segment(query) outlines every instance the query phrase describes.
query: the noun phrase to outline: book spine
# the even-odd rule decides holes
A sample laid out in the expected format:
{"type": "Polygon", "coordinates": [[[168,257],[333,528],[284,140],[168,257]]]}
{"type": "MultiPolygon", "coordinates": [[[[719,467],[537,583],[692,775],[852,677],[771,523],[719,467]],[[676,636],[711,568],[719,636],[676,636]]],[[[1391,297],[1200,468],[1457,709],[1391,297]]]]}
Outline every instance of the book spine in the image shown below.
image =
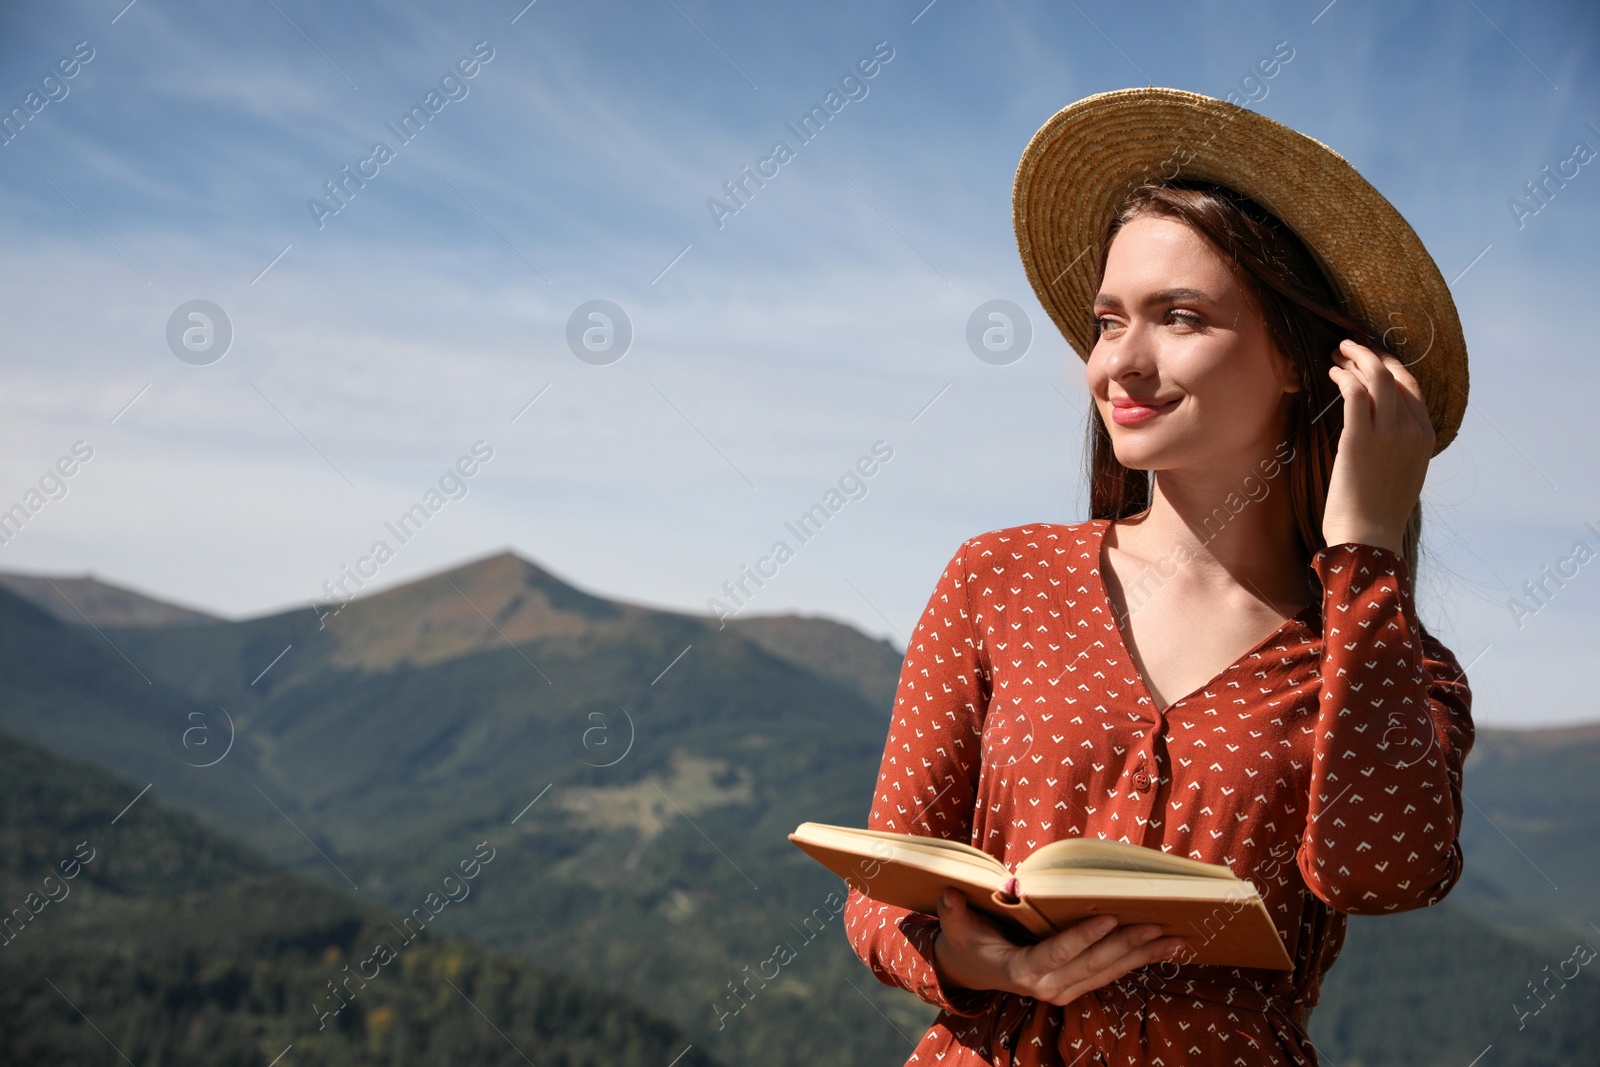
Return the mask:
{"type": "Polygon", "coordinates": [[[1059,932],[1044,915],[1032,906],[1025,896],[1015,900],[1007,899],[997,890],[992,897],[995,906],[1000,909],[1008,916],[1025,927],[1034,935],[1043,938],[1059,932]]]}

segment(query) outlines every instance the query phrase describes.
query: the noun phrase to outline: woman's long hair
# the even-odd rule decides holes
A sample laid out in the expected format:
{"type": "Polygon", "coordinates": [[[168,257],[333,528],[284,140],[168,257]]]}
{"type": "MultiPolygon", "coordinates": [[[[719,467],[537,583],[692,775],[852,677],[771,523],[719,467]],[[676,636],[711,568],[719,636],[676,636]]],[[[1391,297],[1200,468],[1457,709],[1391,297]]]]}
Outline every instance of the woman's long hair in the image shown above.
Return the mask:
{"type": "MultiPolygon", "coordinates": [[[[1285,428],[1285,442],[1292,450],[1280,476],[1287,482],[1300,547],[1308,559],[1323,547],[1322,519],[1343,419],[1343,401],[1328,372],[1336,346],[1346,337],[1382,352],[1381,337],[1343,310],[1338,294],[1304,244],[1286,225],[1255,202],[1227,187],[1207,182],[1178,180],[1140,186],[1130,193],[1102,239],[1099,264],[1102,279],[1113,238],[1128,221],[1145,215],[1188,223],[1219,251],[1261,312],[1274,347],[1292,362],[1300,382],[1285,428]]],[[[1152,482],[1149,473],[1126,468],[1117,460],[1109,434],[1096,405],[1090,404],[1085,453],[1092,519],[1119,519],[1140,513],[1151,505],[1152,482]]],[[[1407,520],[1401,551],[1414,578],[1422,518],[1420,500],[1407,520]]]]}

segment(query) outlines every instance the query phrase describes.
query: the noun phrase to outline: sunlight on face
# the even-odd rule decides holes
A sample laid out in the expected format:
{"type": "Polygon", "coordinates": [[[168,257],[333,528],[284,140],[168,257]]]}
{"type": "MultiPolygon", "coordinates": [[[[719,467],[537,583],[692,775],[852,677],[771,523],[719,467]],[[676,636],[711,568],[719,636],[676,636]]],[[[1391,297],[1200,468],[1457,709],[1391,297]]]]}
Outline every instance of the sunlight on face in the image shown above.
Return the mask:
{"type": "Polygon", "coordinates": [[[1087,382],[1112,439],[1119,463],[1136,470],[1246,466],[1271,453],[1282,438],[1288,393],[1299,389],[1286,360],[1277,355],[1262,317],[1220,253],[1187,223],[1146,215],[1126,224],[1112,242],[1102,285],[1093,305],[1098,337],[1086,367],[1087,382]],[[1122,406],[1132,399],[1157,404],[1157,413],[1122,406]]]}

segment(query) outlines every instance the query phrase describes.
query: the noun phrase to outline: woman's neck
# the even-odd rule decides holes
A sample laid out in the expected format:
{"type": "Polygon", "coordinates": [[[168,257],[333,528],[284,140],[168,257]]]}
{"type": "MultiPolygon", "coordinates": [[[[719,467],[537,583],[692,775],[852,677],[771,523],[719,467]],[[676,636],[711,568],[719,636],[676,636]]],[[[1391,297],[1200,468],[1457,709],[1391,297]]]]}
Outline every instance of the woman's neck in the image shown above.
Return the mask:
{"type": "Polygon", "coordinates": [[[1174,582],[1204,600],[1244,587],[1289,615],[1316,601],[1319,593],[1295,528],[1287,471],[1280,463],[1261,468],[1252,463],[1248,468],[1197,476],[1190,472],[1153,472],[1151,507],[1142,514],[1118,521],[1114,546],[1147,564],[1163,558],[1184,561],[1174,582]],[[1276,476],[1269,479],[1263,473],[1276,467],[1276,476]]]}

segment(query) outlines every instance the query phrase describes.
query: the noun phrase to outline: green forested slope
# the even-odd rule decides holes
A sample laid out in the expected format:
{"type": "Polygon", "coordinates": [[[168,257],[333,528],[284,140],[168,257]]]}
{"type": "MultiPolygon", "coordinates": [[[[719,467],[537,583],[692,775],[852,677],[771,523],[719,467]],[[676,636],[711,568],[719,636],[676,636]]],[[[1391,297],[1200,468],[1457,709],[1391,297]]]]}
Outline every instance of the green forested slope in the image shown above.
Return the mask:
{"type": "MultiPolygon", "coordinates": [[[[389,914],[297,877],[285,875],[128,782],[0,734],[0,899],[8,910],[0,967],[0,1065],[114,1063],[261,1067],[292,1047],[292,1064],[524,1064],[664,1065],[682,1053],[679,1065],[714,1063],[671,1025],[608,994],[544,974],[523,962],[440,937],[414,918],[406,942],[389,914]],[[348,976],[347,966],[360,973],[345,986],[348,1002],[334,998],[327,983],[348,976]],[[395,955],[383,966],[367,965],[378,943],[391,945],[395,955]]],[[[492,858],[455,889],[462,910],[472,907],[471,887],[496,876],[492,858]]]]}
{"type": "Polygon", "coordinates": [[[1593,932],[1573,962],[1563,967],[1581,940],[1577,936],[1548,949],[1533,948],[1496,931],[1470,913],[1448,901],[1435,907],[1391,916],[1351,917],[1345,948],[1324,985],[1323,1002],[1314,1010],[1309,1031],[1327,1064],[1342,1067],[1465,1067],[1492,1045],[1492,1051],[1477,1063],[1512,1067],[1593,1067],[1600,1062],[1600,957],[1585,965],[1578,962],[1600,947],[1600,934],[1593,932]]]}
{"type": "Polygon", "coordinates": [[[1497,927],[1534,944],[1557,949],[1578,937],[1600,938],[1593,924],[1600,918],[1600,775],[1600,724],[1525,731],[1483,730],[1464,771],[1469,798],[1461,840],[1468,859],[1468,873],[1454,895],[1457,902],[1497,927]]]}

